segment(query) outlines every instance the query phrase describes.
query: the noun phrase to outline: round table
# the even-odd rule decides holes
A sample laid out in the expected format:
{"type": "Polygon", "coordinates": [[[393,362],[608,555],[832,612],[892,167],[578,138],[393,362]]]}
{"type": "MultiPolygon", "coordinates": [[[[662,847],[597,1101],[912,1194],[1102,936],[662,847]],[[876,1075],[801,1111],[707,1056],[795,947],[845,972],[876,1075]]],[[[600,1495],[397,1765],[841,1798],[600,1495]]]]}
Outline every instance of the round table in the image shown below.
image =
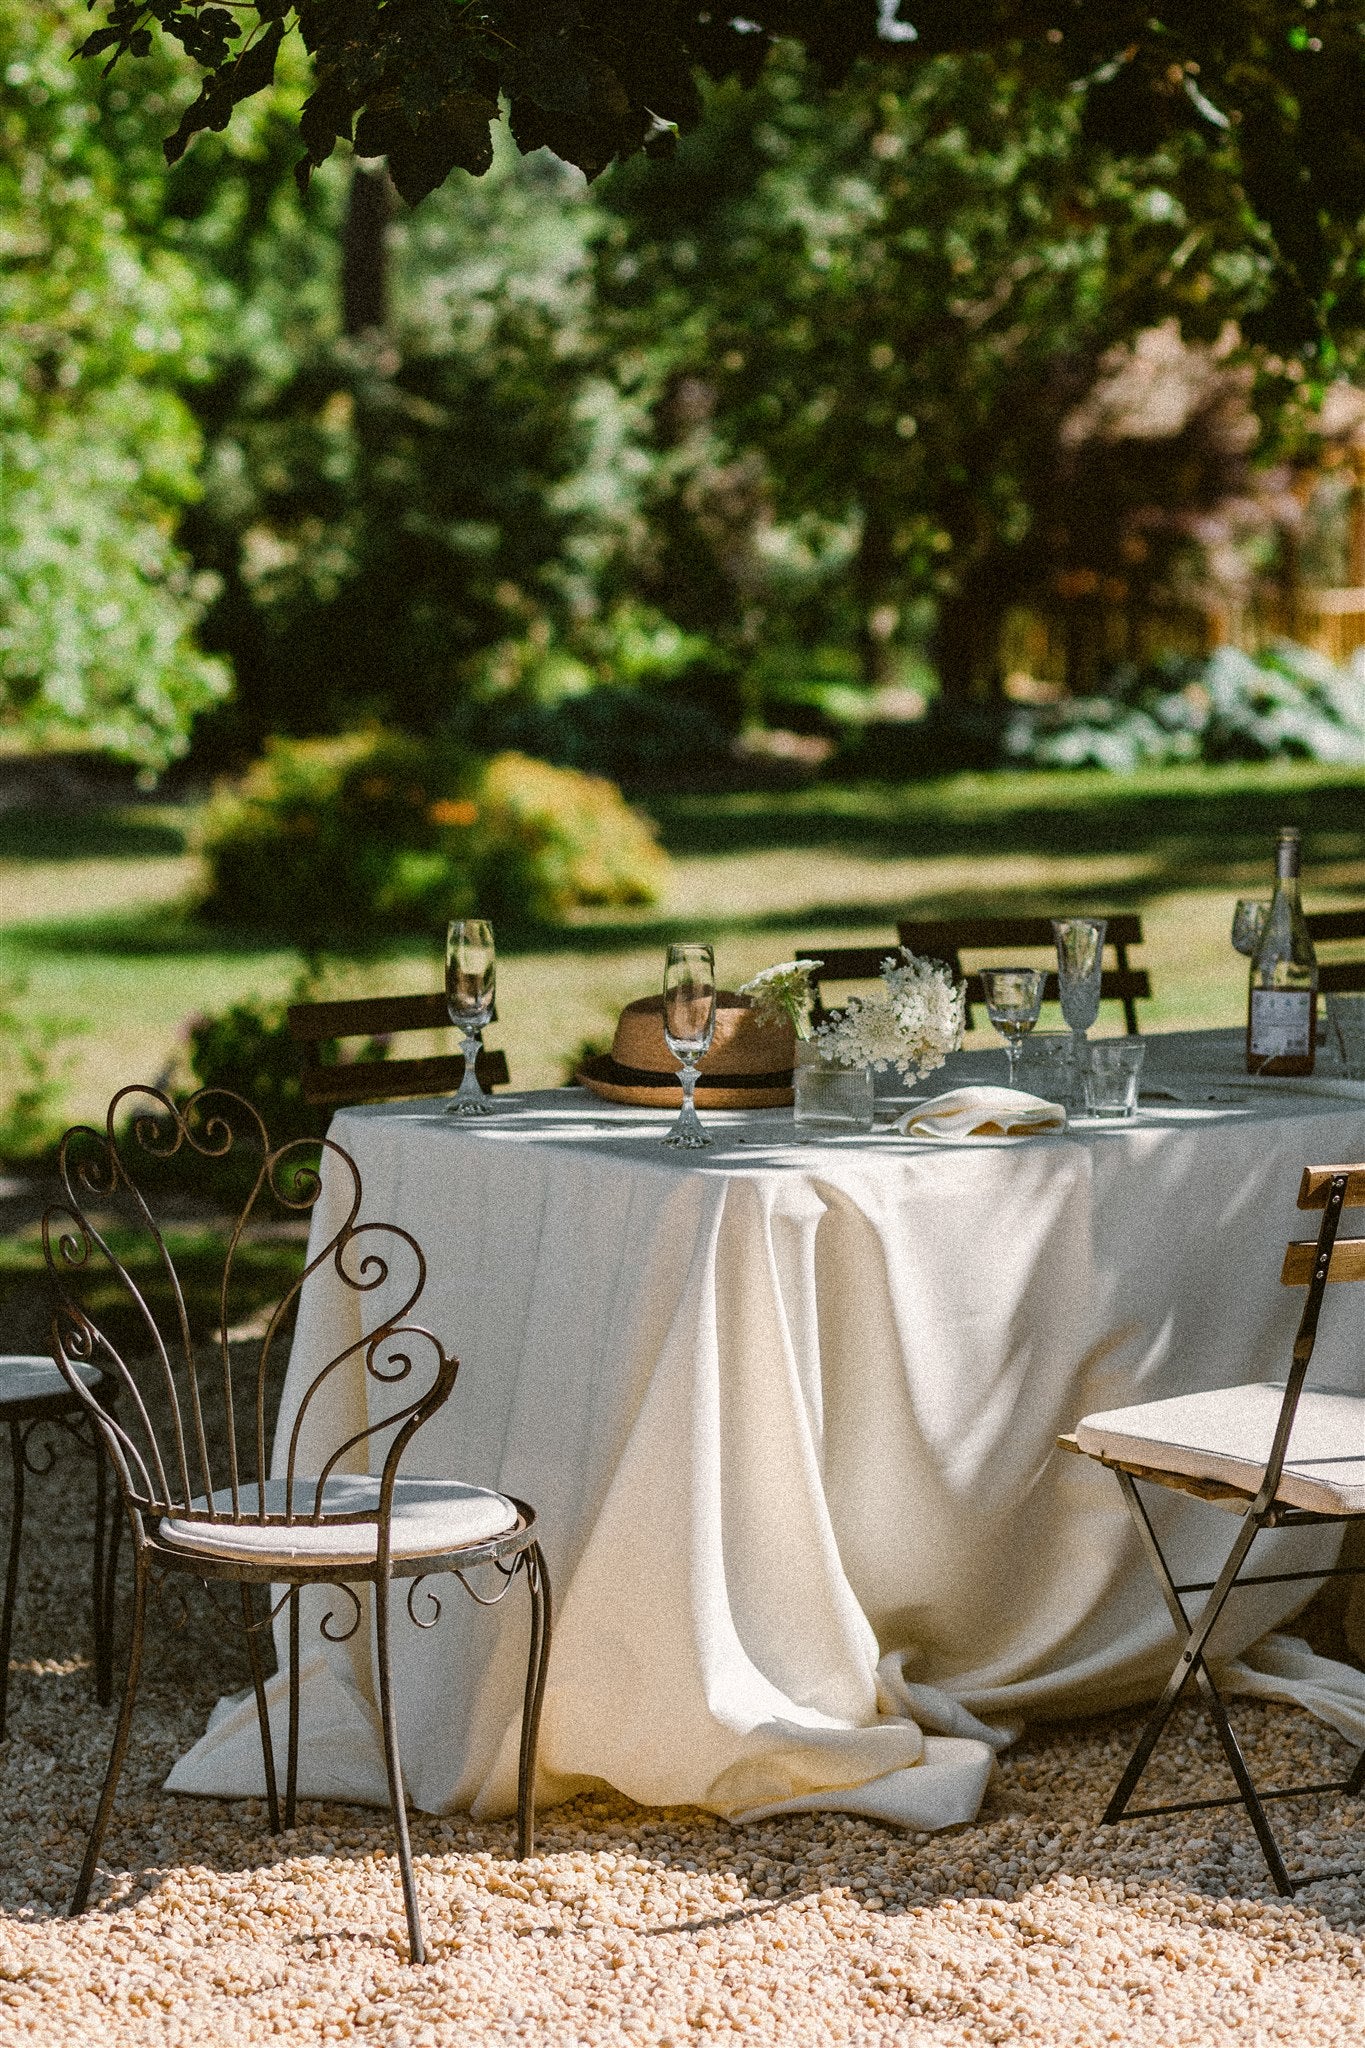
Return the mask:
{"type": "MultiPolygon", "coordinates": [[[[411,1445],[404,1470],[494,1485],[536,1506],[558,1611],[541,1736],[541,1798],[548,1803],[600,1780],[645,1803],[694,1803],[734,1817],[796,1806],[846,1806],[919,1827],[962,1821],[976,1811],[995,1749],[1027,1718],[1077,1714],[1136,1701],[1157,1691],[1169,1667],[1171,1632],[1111,1474],[1054,1446],[1084,1413],[1169,1393],[1282,1374],[1300,1302],[1277,1282],[1286,1239],[1313,1233],[1293,1202],[1304,1164],[1365,1158],[1365,1085],[1247,1083],[1236,1033],[1151,1038],[1139,1116],[1022,1142],[913,1142],[882,1125],[868,1136],[798,1144],[789,1111],[710,1116],[717,1143],[701,1155],[661,1146],[665,1114],[610,1106],[577,1089],[501,1097],[488,1119],[456,1121],[430,1100],[348,1109],[332,1125],[363,1174],[366,1216],[403,1223],[425,1247],[431,1272],[418,1314],[463,1361],[451,1401],[411,1445]]],[[[427,1811],[512,1807],[525,1624],[452,1595],[429,1632],[394,1620],[401,1736],[410,1796],[427,1811]]],[[[304,1793],[384,1801],[366,1630],[340,1648],[318,1641],[302,1665],[304,1793]]],[[[252,1704],[228,1700],[169,1781],[173,1789],[258,1795],[263,1781],[252,1704]]],[[[358,1299],[320,1273],[306,1288],[281,1413],[357,1328],[358,1299]]],[[[1203,1503],[1163,1494],[1154,1509],[1182,1577],[1226,1546],[1227,1517],[1203,1503]]],[[[1264,1587],[1240,1596],[1218,1649],[1230,1659],[1292,1612],[1304,1589],[1264,1587]]],[[[358,1373],[314,1416],[305,1441],[321,1457],[363,1417],[358,1373]]],[[[1263,1540],[1283,1560],[1330,1563],[1333,1534],[1289,1530],[1263,1540]]],[[[1000,1056],[964,1052],[918,1092],[1002,1076],[1000,1056]]],[[[1315,1380],[1353,1370],[1342,1316],[1326,1315],[1315,1380]]],[[[1333,1687],[1365,1696],[1365,1681],[1328,1666],[1333,1687]]],[[[326,1185],[314,1219],[314,1242],[333,1224],[326,1185]]],[[[1279,1695],[1312,1699],[1313,1685],[1280,1680],[1279,1695]]]]}

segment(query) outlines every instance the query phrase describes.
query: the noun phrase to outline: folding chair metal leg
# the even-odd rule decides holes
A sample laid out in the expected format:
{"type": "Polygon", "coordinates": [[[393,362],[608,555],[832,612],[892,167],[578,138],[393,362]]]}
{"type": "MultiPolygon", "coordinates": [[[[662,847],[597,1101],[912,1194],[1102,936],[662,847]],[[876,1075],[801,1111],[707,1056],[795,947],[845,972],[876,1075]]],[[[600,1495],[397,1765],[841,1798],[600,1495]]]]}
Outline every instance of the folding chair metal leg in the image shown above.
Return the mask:
{"type": "Polygon", "coordinates": [[[1109,1825],[1125,1817],[1130,1800],[1180,1696],[1193,1676],[1216,1732],[1275,1885],[1282,1895],[1292,1895],[1294,1887],[1217,1687],[1204,1659],[1204,1650],[1261,1525],[1251,1514],[1245,1517],[1197,1622],[1190,1621],[1132,1475],[1121,1471],[1116,1475],[1175,1628],[1185,1646],[1102,1818],[1109,1825]]]}

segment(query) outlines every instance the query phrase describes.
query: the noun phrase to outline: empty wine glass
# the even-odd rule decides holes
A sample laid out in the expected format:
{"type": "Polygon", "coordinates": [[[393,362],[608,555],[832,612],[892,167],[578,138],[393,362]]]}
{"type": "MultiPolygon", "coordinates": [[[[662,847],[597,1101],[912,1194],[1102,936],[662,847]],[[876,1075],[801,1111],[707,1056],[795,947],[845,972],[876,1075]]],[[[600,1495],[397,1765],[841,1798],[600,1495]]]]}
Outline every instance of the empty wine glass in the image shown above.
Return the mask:
{"type": "Polygon", "coordinates": [[[494,1104],[478,1078],[477,1067],[482,1032],[493,1017],[496,983],[496,963],[492,925],[484,919],[452,920],[447,929],[445,976],[446,1002],[451,1021],[463,1032],[464,1069],[459,1090],[448,1106],[448,1112],[462,1117],[489,1114],[494,1104]]]}
{"type": "Polygon", "coordinates": [[[1088,1029],[1097,1017],[1101,993],[1103,949],[1107,923],[1106,919],[1068,918],[1052,920],[1058,963],[1059,992],[1063,1017],[1073,1035],[1073,1077],[1085,1072],[1084,1048],[1088,1029]]]}
{"type": "Polygon", "coordinates": [[[665,1043],[681,1067],[682,1106],[678,1118],[662,1142],[686,1148],[701,1148],[713,1142],[699,1124],[694,1105],[698,1063],[709,1049],[715,1026],[716,990],[713,949],[708,944],[674,944],[667,950],[663,990],[665,1043]]]}
{"type": "Polygon", "coordinates": [[[1269,913],[1270,906],[1267,900],[1239,898],[1235,906],[1231,930],[1231,943],[1239,954],[1250,957],[1256,953],[1269,913]]]}
{"type": "Polygon", "coordinates": [[[1038,1017],[1046,979],[1043,970],[1021,967],[982,969],[981,978],[991,1024],[1004,1036],[1008,1065],[1008,1086],[1017,1086],[1017,1070],[1022,1040],[1033,1029],[1038,1017]]]}

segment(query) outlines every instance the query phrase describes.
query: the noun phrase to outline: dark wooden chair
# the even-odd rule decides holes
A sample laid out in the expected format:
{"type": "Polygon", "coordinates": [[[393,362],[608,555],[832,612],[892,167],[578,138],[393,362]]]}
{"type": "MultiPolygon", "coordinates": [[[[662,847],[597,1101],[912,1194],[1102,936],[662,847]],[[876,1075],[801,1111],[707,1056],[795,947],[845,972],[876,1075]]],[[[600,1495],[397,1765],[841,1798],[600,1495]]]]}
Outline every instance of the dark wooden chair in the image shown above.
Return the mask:
{"type": "MultiPolygon", "coordinates": [[[[453,1093],[458,1089],[464,1074],[464,1054],[443,1053],[408,1059],[370,1058],[324,1062],[322,1048],[353,1037],[371,1041],[409,1032],[453,1029],[444,994],[429,994],[299,1003],[288,1008],[290,1034],[301,1047],[303,1091],[307,1102],[332,1107],[399,1097],[453,1093]]],[[[504,1052],[483,1050],[476,1070],[485,1089],[509,1083],[509,1070],[504,1052]]]]}
{"type": "Polygon", "coordinates": [[[362,1186],[355,1162],[335,1141],[299,1139],[273,1149],[258,1113],[241,1096],[205,1088],[179,1107],[155,1087],[128,1087],[113,1097],[103,1130],[77,1125],[64,1135],[59,1156],[60,1197],[43,1215],[43,1244],[57,1297],[52,1326],[54,1364],[112,1467],[132,1542],[134,1583],[127,1673],[107,1770],[70,1911],[86,1909],[128,1745],[143,1656],[148,1591],[181,1574],[203,1582],[223,1623],[244,1633],[258,1718],[270,1830],[295,1826],[300,1708],[300,1596],[306,1586],[329,1591],[320,1629],[333,1644],[372,1627],[380,1723],[412,1961],[425,1959],[398,1741],[389,1634],[399,1612],[425,1628],[438,1618],[441,1604],[424,1581],[450,1575],[484,1605],[497,1604],[467,1583],[472,1569],[490,1565],[509,1584],[524,1574],[532,1605],[518,1776],[518,1855],[533,1853],[536,1742],[550,1641],[550,1590],[532,1509],[519,1499],[455,1479],[411,1477],[401,1469],[407,1445],[450,1397],[459,1367],[437,1336],[409,1319],[425,1288],[426,1260],[415,1238],[398,1224],[362,1219],[362,1186]],[[186,1302],[152,1204],[169,1162],[189,1153],[229,1174],[245,1154],[253,1168],[248,1191],[224,1236],[220,1282],[199,1314],[186,1302]],[[247,1355],[229,1339],[236,1252],[257,1221],[308,1215],[318,1204],[326,1219],[306,1266],[272,1314],[258,1350],[247,1355]],[[299,1294],[316,1274],[356,1297],[355,1323],[337,1330],[338,1351],[303,1385],[287,1426],[272,1432],[272,1360],[284,1353],[299,1294]],[[283,1800],[279,1797],[260,1637],[287,1606],[288,1739],[283,1800]],[[161,1284],[144,1293],[110,1247],[109,1218],[148,1247],[161,1284]],[[340,1413],[371,1418],[336,1442],[320,1417],[319,1390],[349,1382],[340,1413]],[[112,1298],[131,1310],[138,1339],[121,1350],[108,1331],[112,1298]],[[113,1385],[117,1408],[91,1379],[113,1385]],[[335,1591],[349,1603],[340,1625],[335,1591]]]}
{"type": "MultiPolygon", "coordinates": [[[[1365,908],[1350,909],[1306,914],[1305,921],[1315,946],[1343,941],[1365,940],[1365,908]]],[[[1323,993],[1365,992],[1365,958],[1357,960],[1334,960],[1319,963],[1319,990],[1323,993]]]]}
{"type": "MultiPolygon", "coordinates": [[[[829,1013],[823,997],[824,984],[877,979],[882,961],[903,945],[918,955],[943,961],[966,986],[965,1025],[973,1026],[972,1005],[985,1003],[980,974],[963,967],[962,952],[990,951],[1002,956],[1023,948],[1044,948],[1056,957],[1050,918],[1004,917],[900,921],[897,940],[873,947],[841,947],[797,946],[794,958],[821,963],[812,973],[817,997],[817,1019],[829,1013]]],[[[1147,970],[1130,966],[1127,947],[1143,943],[1140,916],[1121,913],[1107,917],[1106,947],[1113,950],[1115,964],[1102,969],[1101,1000],[1122,1002],[1127,1031],[1138,1032],[1137,1000],[1150,998],[1152,991],[1147,970]]],[[[1043,1001],[1059,1001],[1056,971],[1048,972],[1043,1001]]],[[[997,964],[1016,964],[1002,957],[997,964]]]]}
{"type": "Polygon", "coordinates": [[[864,981],[874,982],[879,978],[882,961],[897,954],[897,941],[890,940],[878,946],[853,948],[797,946],[793,958],[811,964],[810,978],[815,992],[815,1022],[823,1021],[831,1013],[823,994],[825,984],[864,981]]]}
{"type": "MultiPolygon", "coordinates": [[[[901,921],[898,925],[899,942],[917,954],[944,960],[967,985],[966,1025],[972,1026],[972,1004],[985,1004],[980,975],[963,969],[961,952],[990,951],[1000,956],[995,964],[1016,964],[1002,956],[1021,948],[1044,949],[1055,957],[1051,918],[1018,916],[901,921]]],[[[1114,965],[1102,968],[1101,1001],[1121,1002],[1128,1033],[1139,1031],[1136,1001],[1151,998],[1151,984],[1147,970],[1130,966],[1128,948],[1142,943],[1141,917],[1132,913],[1108,914],[1105,945],[1114,955],[1114,965]]],[[[1043,1001],[1058,1002],[1059,994],[1056,972],[1048,972],[1043,1001]]]]}

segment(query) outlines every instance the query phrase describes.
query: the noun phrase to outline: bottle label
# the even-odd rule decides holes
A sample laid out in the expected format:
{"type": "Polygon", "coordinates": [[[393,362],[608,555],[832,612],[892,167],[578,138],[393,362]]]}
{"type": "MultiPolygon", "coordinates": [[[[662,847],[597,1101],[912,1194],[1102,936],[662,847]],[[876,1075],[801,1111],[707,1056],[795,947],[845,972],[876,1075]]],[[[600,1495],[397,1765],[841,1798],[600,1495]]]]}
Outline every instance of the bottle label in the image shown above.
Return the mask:
{"type": "Polygon", "coordinates": [[[1305,1056],[1311,1053],[1311,1031],[1312,995],[1306,990],[1272,990],[1254,989],[1251,993],[1250,1050],[1253,1057],[1305,1056]]]}

